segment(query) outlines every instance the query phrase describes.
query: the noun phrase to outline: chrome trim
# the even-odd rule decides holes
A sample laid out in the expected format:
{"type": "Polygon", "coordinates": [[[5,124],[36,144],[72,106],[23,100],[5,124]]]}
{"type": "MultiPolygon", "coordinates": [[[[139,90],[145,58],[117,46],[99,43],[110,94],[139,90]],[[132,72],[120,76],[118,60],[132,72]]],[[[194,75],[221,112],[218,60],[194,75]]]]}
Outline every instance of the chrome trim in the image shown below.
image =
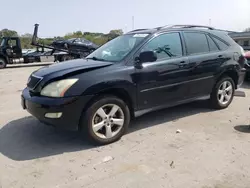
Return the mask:
{"type": "Polygon", "coordinates": [[[43,79],[43,77],[37,76],[33,74],[31,76],[41,79],[43,79]]]}
{"type": "Polygon", "coordinates": [[[142,94],[142,92],[146,92],[158,89],[162,89],[175,86],[178,85],[179,85],[187,83],[201,80],[213,78],[215,76],[209,76],[201,78],[185,81],[176,83],[162,86],[152,88],[146,89],[140,91],[142,94]]]}

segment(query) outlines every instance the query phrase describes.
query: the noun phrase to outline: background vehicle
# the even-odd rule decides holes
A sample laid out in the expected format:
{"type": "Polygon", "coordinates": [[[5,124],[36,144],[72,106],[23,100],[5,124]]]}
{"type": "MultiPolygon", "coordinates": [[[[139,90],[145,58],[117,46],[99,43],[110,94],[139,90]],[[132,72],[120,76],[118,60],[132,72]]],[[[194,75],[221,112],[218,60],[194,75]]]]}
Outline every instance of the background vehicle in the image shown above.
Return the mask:
{"type": "Polygon", "coordinates": [[[246,63],[245,67],[246,69],[246,79],[249,79],[250,77],[250,51],[245,51],[245,56],[247,60],[246,63]]]}
{"type": "Polygon", "coordinates": [[[71,130],[79,130],[97,144],[108,144],[118,140],[125,132],[132,118],[150,111],[190,102],[195,100],[206,99],[210,100],[211,107],[218,109],[227,108],[232,102],[235,90],[243,83],[245,74],[245,58],[241,47],[230,37],[223,32],[210,27],[191,25],[176,25],[155,28],[135,30],[114,39],[100,47],[84,59],[75,60],[42,68],[32,73],[26,88],[22,91],[22,106],[44,123],[71,130]]]}
{"type": "Polygon", "coordinates": [[[38,47],[34,50],[28,49],[30,50],[24,51],[22,49],[20,39],[19,37],[3,37],[2,40],[0,47],[0,69],[4,68],[9,64],[17,64],[26,63],[41,62],[45,62],[45,58],[47,60],[46,62],[54,61],[55,57],[51,53],[52,51],[49,52],[44,50],[44,48],[40,48],[38,47]]]}
{"type": "Polygon", "coordinates": [[[54,55],[50,54],[52,53],[52,50],[45,51],[45,49],[43,48],[38,48],[37,46],[36,50],[30,51],[24,54],[23,53],[24,63],[26,63],[41,62],[53,62],[55,58],[54,59],[54,55]],[[42,61],[41,59],[44,59],[45,56],[47,60],[45,61],[44,60],[42,61]]]}
{"type": "Polygon", "coordinates": [[[62,40],[64,39],[58,40],[56,40],[50,45],[56,48],[60,48],[72,51],[77,51],[85,53],[85,56],[89,55],[92,52],[98,48],[99,46],[90,41],[89,41],[84,38],[70,38],[72,39],[62,40]]]}
{"type": "Polygon", "coordinates": [[[0,69],[5,68],[7,64],[11,64],[22,63],[24,62],[20,40],[18,37],[3,37],[0,46],[0,69]]]}
{"type": "Polygon", "coordinates": [[[98,45],[95,44],[83,38],[76,38],[65,40],[62,39],[54,41],[52,44],[48,45],[41,44],[37,42],[38,40],[38,30],[39,24],[35,24],[34,32],[33,35],[32,42],[31,44],[37,47],[40,47],[50,49],[52,50],[52,54],[54,54],[56,51],[55,57],[56,61],[64,61],[72,59],[84,58],[98,48],[98,45]]]}

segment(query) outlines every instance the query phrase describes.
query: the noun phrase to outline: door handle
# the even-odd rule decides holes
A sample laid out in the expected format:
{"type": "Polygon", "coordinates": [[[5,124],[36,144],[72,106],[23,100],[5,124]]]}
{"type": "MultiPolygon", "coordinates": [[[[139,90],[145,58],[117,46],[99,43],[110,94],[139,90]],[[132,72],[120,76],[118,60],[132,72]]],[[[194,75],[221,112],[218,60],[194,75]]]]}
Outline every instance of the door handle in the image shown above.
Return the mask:
{"type": "Polygon", "coordinates": [[[181,61],[179,65],[180,68],[182,68],[188,65],[189,64],[185,61],[181,61]]]}

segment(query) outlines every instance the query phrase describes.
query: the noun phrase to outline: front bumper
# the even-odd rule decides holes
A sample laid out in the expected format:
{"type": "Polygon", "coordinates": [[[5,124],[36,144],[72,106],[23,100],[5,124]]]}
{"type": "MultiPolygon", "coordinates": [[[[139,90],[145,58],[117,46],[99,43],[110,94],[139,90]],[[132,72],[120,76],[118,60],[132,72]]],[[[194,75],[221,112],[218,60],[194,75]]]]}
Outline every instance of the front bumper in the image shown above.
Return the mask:
{"type": "Polygon", "coordinates": [[[76,97],[58,98],[54,98],[38,96],[32,96],[27,88],[25,88],[22,93],[21,98],[21,102],[23,109],[25,109],[32,115],[42,122],[48,125],[51,125],[57,127],[61,129],[71,130],[74,131],[79,129],[79,124],[82,113],[83,110],[87,103],[92,97],[93,96],[80,96],[76,97]],[[44,115],[49,113],[62,113],[61,117],[55,118],[50,118],[44,117],[46,116],[44,115]]]}

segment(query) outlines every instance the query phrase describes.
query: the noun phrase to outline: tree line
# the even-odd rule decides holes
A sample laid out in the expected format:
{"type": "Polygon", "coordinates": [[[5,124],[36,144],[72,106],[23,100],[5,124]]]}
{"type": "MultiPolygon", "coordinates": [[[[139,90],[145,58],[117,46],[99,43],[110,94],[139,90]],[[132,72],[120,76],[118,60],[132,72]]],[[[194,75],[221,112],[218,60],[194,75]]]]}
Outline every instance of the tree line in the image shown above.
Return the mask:
{"type": "MultiPolygon", "coordinates": [[[[102,45],[118,36],[123,34],[123,31],[120,29],[116,29],[118,30],[112,30],[108,33],[106,34],[102,33],[86,32],[78,31],[70,33],[68,33],[65,35],[61,37],[62,36],[58,36],[51,38],[47,38],[39,39],[39,43],[43,43],[43,44],[47,45],[51,44],[54,40],[61,39],[80,38],[84,38],[98,45],[102,45]]],[[[2,37],[19,37],[20,39],[22,48],[25,49],[33,48],[35,47],[31,45],[32,34],[27,33],[22,35],[19,35],[17,31],[7,29],[4,29],[0,30],[0,41],[2,37]]]]}
{"type": "MultiPolygon", "coordinates": [[[[65,35],[61,37],[59,36],[51,38],[44,38],[39,40],[39,42],[44,44],[47,45],[51,44],[54,40],[61,39],[80,38],[84,38],[98,45],[102,45],[109,41],[110,40],[118,36],[123,34],[123,31],[120,29],[116,29],[118,30],[112,30],[108,33],[107,34],[101,33],[89,32],[75,31],[77,32],[68,33],[65,35]]],[[[17,31],[7,29],[4,29],[0,30],[0,41],[2,37],[20,37],[21,45],[23,49],[26,49],[33,48],[35,47],[31,45],[32,34],[27,33],[22,35],[19,35],[17,31]]],[[[250,32],[250,27],[243,30],[246,32],[250,32]]]]}

